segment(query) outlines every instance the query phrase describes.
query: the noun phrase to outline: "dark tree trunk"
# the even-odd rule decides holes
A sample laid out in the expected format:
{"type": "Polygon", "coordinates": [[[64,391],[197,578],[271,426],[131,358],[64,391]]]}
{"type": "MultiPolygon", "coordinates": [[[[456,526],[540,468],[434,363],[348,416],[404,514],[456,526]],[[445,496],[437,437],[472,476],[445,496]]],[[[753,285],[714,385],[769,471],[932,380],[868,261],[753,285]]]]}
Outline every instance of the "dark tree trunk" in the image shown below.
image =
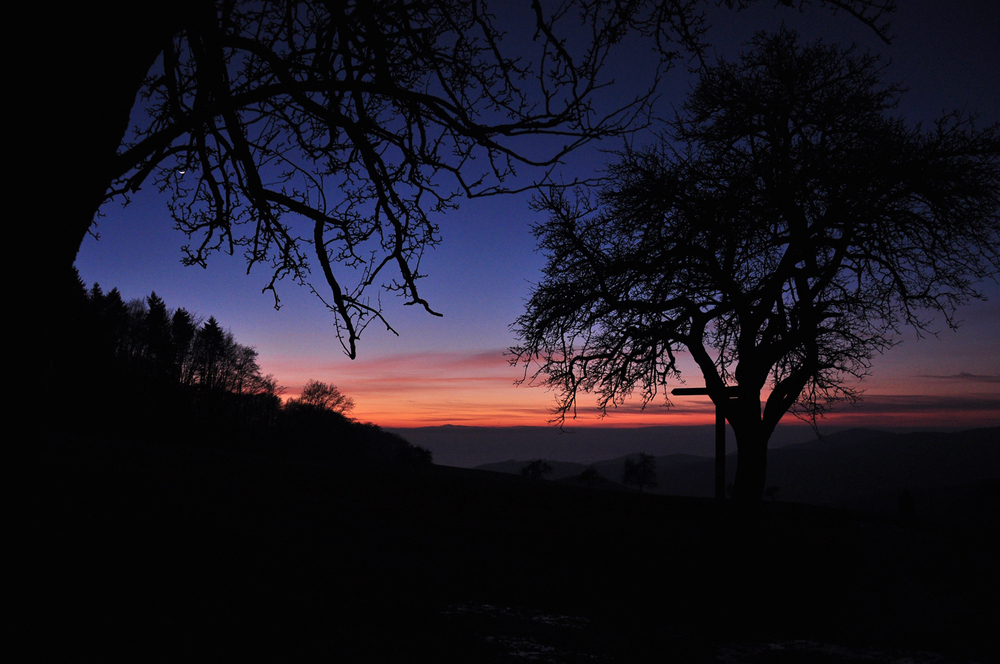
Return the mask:
{"type": "Polygon", "coordinates": [[[737,445],[738,453],[736,474],[733,490],[733,500],[742,503],[757,503],[762,502],[766,479],[767,455],[767,439],[760,435],[759,431],[750,431],[741,436],[737,435],[737,445]]]}
{"type": "Polygon", "coordinates": [[[742,396],[728,404],[727,417],[734,431],[737,442],[737,465],[732,497],[733,501],[734,511],[738,518],[746,522],[753,522],[758,514],[763,500],[766,478],[768,444],[773,428],[765,425],[762,421],[759,396],[753,395],[749,398],[742,396]]]}
{"type": "MultiPolygon", "coordinates": [[[[172,2],[137,3],[129,2],[72,3],[55,7],[45,4],[34,4],[22,21],[45,37],[39,44],[40,55],[19,73],[34,85],[29,112],[22,130],[37,141],[26,158],[34,177],[18,195],[33,198],[37,203],[38,252],[32,252],[34,277],[28,292],[28,308],[36,312],[42,333],[29,341],[31,357],[51,358],[50,348],[73,330],[61,329],[65,295],[74,283],[73,268],[76,257],[118,169],[115,156],[122,142],[141,83],[166,42],[179,30],[194,2],[172,2]]],[[[50,363],[43,359],[41,370],[33,372],[35,387],[46,389],[50,363]]]]}
{"type": "Polygon", "coordinates": [[[54,41],[58,46],[41,75],[49,80],[41,104],[50,119],[45,135],[52,144],[37,157],[64,174],[61,190],[64,203],[50,241],[54,243],[52,259],[64,266],[71,265],[117,171],[116,153],[125,135],[137,94],[145,77],[167,41],[180,29],[185,19],[185,2],[167,3],[102,2],[60,7],[49,21],[54,27],[54,41]]]}

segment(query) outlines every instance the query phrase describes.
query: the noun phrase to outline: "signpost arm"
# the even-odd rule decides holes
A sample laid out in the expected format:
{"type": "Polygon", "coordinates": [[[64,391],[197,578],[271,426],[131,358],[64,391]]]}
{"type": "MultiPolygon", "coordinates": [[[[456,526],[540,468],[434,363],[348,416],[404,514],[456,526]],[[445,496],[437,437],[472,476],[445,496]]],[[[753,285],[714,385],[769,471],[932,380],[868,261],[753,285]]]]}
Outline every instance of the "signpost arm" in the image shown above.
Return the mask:
{"type": "MultiPolygon", "coordinates": [[[[716,403],[715,485],[715,496],[718,501],[723,501],[725,497],[725,413],[724,408],[716,403]]],[[[675,388],[670,392],[674,395],[682,396],[691,395],[710,395],[708,388],[675,388]]],[[[737,396],[739,387],[735,386],[722,387],[724,399],[729,399],[737,396]]]]}

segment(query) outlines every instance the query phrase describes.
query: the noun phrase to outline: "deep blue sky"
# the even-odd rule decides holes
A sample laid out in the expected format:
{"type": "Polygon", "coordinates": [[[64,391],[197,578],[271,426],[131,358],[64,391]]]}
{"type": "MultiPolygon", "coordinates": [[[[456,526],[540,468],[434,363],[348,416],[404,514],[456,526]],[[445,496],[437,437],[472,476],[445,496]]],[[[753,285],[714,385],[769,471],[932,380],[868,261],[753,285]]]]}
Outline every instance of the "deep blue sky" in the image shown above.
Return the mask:
{"type": "MultiPolygon", "coordinates": [[[[542,220],[529,210],[526,195],[467,201],[439,219],[444,243],[423,258],[423,295],[444,318],[432,317],[389,296],[382,298],[389,318],[401,335],[397,338],[372,325],[360,341],[358,361],[347,360],[333,334],[332,317],[307,290],[288,283],[280,290],[284,307],[275,312],[270,296],[259,293],[268,276],[262,272],[246,275],[241,259],[218,255],[207,270],[180,266],[182,235],[173,230],[162,196],[151,190],[140,193],[127,208],[108,204],[96,230],[102,239],[86,241],[76,262],[85,282],[118,287],[128,300],[155,291],[172,307],[182,306],[203,316],[213,315],[243,343],[257,347],[264,372],[273,374],[294,393],[309,377],[335,383],[357,401],[357,417],[388,426],[431,424],[545,424],[553,396],[543,390],[512,386],[519,370],[507,366],[502,352],[515,341],[509,330],[543,265],[529,228],[542,220]]],[[[994,0],[951,2],[900,0],[892,31],[896,38],[889,47],[851,18],[814,7],[804,14],[766,3],[740,14],[712,9],[711,55],[735,55],[755,30],[787,24],[809,38],[821,36],[832,42],[853,42],[892,58],[887,77],[909,87],[898,112],[912,121],[927,121],[948,109],[978,110],[984,125],[1000,120],[1000,4],[994,0]]],[[[985,422],[1000,423],[1000,287],[988,284],[989,301],[965,309],[963,330],[916,342],[913,333],[905,335],[905,343],[876,361],[865,405],[851,413],[888,424],[916,422],[956,425],[956,409],[971,408],[985,422]]],[[[638,415],[631,407],[601,423],[608,425],[660,424],[706,417],[704,405],[678,404],[677,411],[650,410],[638,415]]],[[[615,96],[635,85],[645,57],[641,49],[631,49],[617,60],[615,96]]],[[[663,83],[660,109],[665,113],[682,100],[691,80],[681,65],[663,83]]],[[[592,172],[607,158],[596,149],[617,149],[618,144],[607,144],[575,154],[564,170],[569,175],[592,172]]],[[[635,137],[638,142],[652,139],[651,133],[635,137]]],[[[700,384],[700,378],[692,373],[691,384],[700,384]]],[[[580,424],[595,422],[591,413],[580,424]]]]}

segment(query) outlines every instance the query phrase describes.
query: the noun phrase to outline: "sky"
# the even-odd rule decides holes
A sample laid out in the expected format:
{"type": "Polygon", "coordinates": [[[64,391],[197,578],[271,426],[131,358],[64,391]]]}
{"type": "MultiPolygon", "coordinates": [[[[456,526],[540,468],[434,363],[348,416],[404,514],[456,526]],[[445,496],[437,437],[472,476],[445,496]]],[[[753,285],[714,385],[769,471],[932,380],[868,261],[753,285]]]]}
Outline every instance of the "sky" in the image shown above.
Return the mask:
{"type": "MultiPolygon", "coordinates": [[[[531,226],[544,220],[529,209],[528,194],[469,201],[437,219],[444,242],[424,256],[422,294],[443,317],[436,317],[384,295],[384,310],[399,337],[371,325],[361,336],[357,360],[347,358],[335,336],[332,314],[306,289],[285,281],[279,288],[282,305],[276,312],[271,295],[260,293],[269,276],[263,271],[247,273],[242,258],[217,255],[205,269],[180,265],[185,237],[173,228],[164,197],[149,186],[126,206],[107,204],[95,230],[100,239],[87,238],[75,263],[86,283],[118,288],[126,299],[145,297],[153,290],[171,307],[183,307],[205,318],[213,315],[243,344],[257,348],[262,372],[274,375],[292,397],[309,378],[335,384],[356,402],[353,417],[391,428],[446,425],[487,426],[547,426],[555,396],[541,386],[516,385],[524,369],[510,366],[506,350],[517,342],[510,329],[541,275],[545,257],[537,252],[531,226]]],[[[814,7],[804,14],[788,9],[774,10],[769,1],[739,14],[712,9],[711,54],[733,56],[754,31],[786,24],[808,37],[843,43],[853,42],[892,58],[887,77],[908,86],[898,113],[911,121],[927,122],[948,109],[977,110],[984,126],[1000,119],[1000,3],[990,0],[943,3],[927,0],[902,0],[893,21],[894,42],[888,47],[851,18],[814,7]]],[[[827,417],[828,424],[839,426],[947,427],[1000,426],[1000,286],[991,282],[980,285],[989,299],[961,309],[961,329],[919,339],[912,331],[902,334],[900,345],[875,360],[862,403],[827,417]]],[[[712,422],[713,411],[707,398],[675,398],[673,408],[630,402],[601,419],[586,396],[573,426],[629,427],[712,422]]],[[[600,144],[574,155],[565,166],[565,177],[599,168],[608,158],[602,150],[619,148],[621,144],[600,144]]],[[[663,81],[661,111],[681,102],[692,80],[681,65],[663,81]]],[[[634,85],[633,51],[616,61],[614,93],[634,85]]],[[[691,363],[685,376],[688,387],[704,384],[691,363]]],[[[653,138],[648,134],[635,137],[640,142],[653,138]]]]}

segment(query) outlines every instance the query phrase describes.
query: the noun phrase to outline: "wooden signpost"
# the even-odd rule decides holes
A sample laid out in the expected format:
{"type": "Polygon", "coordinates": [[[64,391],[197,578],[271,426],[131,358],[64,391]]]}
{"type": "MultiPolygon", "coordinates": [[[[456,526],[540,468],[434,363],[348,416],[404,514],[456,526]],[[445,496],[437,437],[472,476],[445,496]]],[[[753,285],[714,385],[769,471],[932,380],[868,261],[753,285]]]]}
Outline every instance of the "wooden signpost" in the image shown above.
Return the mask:
{"type": "MultiPolygon", "coordinates": [[[[715,457],[715,498],[721,502],[725,497],[725,416],[722,408],[716,403],[716,434],[715,457]]],[[[671,391],[671,394],[678,396],[711,395],[708,388],[676,388],[671,391]]],[[[740,390],[736,385],[722,388],[727,399],[735,398],[740,390]]]]}

